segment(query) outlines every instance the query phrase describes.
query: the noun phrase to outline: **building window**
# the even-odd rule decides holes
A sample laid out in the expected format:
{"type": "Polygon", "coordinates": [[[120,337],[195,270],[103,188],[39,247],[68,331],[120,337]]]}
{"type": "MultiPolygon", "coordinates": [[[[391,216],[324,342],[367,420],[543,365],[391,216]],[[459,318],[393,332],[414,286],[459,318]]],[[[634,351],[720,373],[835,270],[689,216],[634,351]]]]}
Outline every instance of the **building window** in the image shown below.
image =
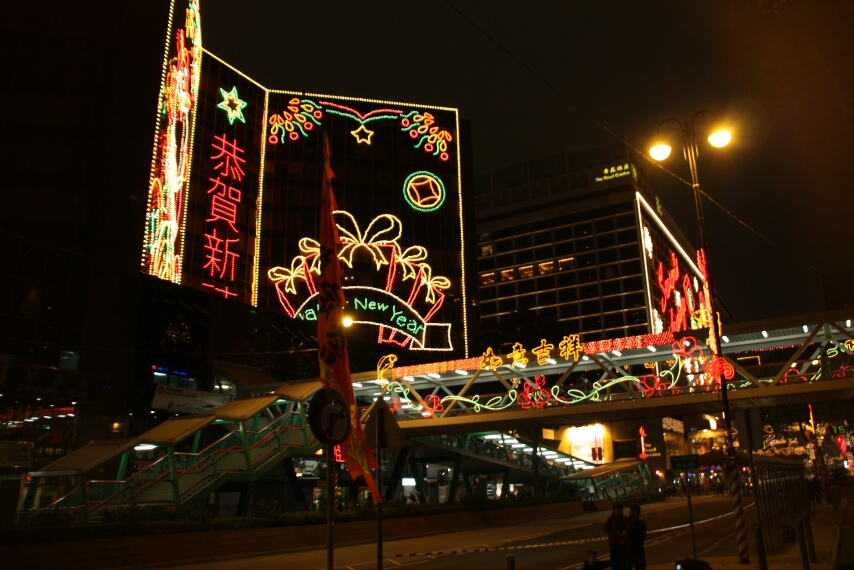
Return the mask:
{"type": "Polygon", "coordinates": [[[534,277],[534,271],[532,265],[526,265],[528,266],[523,266],[519,268],[519,275],[520,279],[529,278],[534,277]]]}
{"type": "Polygon", "coordinates": [[[489,272],[491,273],[486,273],[481,275],[481,286],[484,286],[494,284],[495,280],[495,276],[494,272],[489,272]]]}
{"type": "Polygon", "coordinates": [[[573,257],[568,258],[563,258],[558,261],[558,265],[559,271],[564,271],[571,270],[575,268],[575,261],[573,257]]]}
{"type": "Polygon", "coordinates": [[[538,270],[541,275],[549,274],[553,273],[554,269],[554,261],[543,262],[538,264],[538,270]]]}
{"type": "Polygon", "coordinates": [[[511,281],[515,278],[513,269],[508,269],[506,270],[502,270],[501,273],[501,281],[503,282],[507,281],[511,281]]]}
{"type": "Polygon", "coordinates": [[[480,246],[480,257],[483,257],[488,256],[493,254],[493,248],[492,244],[485,244],[480,246]]]}

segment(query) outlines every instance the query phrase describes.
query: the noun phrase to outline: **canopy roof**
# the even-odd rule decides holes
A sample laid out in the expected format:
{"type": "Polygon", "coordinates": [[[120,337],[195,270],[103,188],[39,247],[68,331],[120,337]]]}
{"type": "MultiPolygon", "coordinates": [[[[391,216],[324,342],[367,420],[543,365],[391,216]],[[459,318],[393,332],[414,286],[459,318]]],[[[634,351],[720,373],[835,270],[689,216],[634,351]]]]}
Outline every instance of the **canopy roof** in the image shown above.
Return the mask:
{"type": "Polygon", "coordinates": [[[232,400],[215,411],[214,414],[218,419],[233,421],[246,421],[279,399],[275,394],[255,397],[232,400]]]}
{"type": "Polygon", "coordinates": [[[39,471],[29,473],[30,475],[39,477],[48,476],[82,475],[97,467],[110,459],[127,451],[139,442],[135,439],[124,439],[89,443],[62,458],[44,467],[39,471]]]}
{"type": "Polygon", "coordinates": [[[637,460],[630,460],[619,460],[612,463],[600,466],[567,476],[561,478],[561,480],[584,480],[593,479],[621,471],[624,471],[636,468],[641,462],[637,460]]]}
{"type": "Polygon", "coordinates": [[[164,446],[173,446],[182,441],[204,427],[208,425],[218,418],[216,414],[201,415],[178,417],[174,417],[156,426],[139,437],[140,442],[164,446]]]}
{"type": "Polygon", "coordinates": [[[274,394],[276,394],[280,399],[299,402],[306,400],[324,386],[318,379],[308,380],[288,383],[275,390],[274,394]]]}

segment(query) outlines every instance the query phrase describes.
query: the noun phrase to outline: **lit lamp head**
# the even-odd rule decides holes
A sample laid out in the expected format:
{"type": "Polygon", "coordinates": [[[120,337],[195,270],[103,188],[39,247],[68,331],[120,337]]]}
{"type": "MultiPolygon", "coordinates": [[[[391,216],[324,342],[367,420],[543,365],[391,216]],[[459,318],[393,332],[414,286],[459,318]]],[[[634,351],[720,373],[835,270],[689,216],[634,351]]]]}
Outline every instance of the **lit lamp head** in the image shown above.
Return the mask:
{"type": "Polygon", "coordinates": [[[344,327],[348,327],[352,326],[353,322],[353,319],[349,316],[344,316],[342,320],[342,323],[344,327]]]}
{"type": "Polygon", "coordinates": [[[660,161],[664,160],[670,156],[672,150],[671,146],[665,143],[659,143],[652,147],[649,152],[650,156],[655,160],[660,161]]]}
{"type": "Polygon", "coordinates": [[[726,146],[731,140],[731,133],[727,130],[723,129],[715,132],[711,134],[708,138],[709,143],[714,147],[719,148],[726,146]]]}

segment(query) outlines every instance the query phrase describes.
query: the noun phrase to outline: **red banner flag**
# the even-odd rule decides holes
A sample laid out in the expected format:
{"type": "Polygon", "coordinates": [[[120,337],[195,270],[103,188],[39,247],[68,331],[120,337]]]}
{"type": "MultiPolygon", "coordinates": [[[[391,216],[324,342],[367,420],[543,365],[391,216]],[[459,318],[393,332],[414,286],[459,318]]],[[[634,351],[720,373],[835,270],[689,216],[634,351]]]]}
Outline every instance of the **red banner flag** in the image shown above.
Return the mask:
{"type": "Polygon", "coordinates": [[[370,470],[378,466],[364,435],[352,385],[346,341],[343,331],[343,313],[346,302],[342,286],[342,274],[338,253],[343,248],[333,214],[337,207],[330,180],[335,176],[330,164],[330,153],[328,139],[324,133],[324,171],[322,193],[320,239],[321,272],[318,283],[318,348],[321,380],[325,386],[340,392],[348,403],[350,430],[348,437],[341,445],[342,454],[352,479],[362,474],[375,502],[382,502],[381,495],[374,482],[370,470]]]}

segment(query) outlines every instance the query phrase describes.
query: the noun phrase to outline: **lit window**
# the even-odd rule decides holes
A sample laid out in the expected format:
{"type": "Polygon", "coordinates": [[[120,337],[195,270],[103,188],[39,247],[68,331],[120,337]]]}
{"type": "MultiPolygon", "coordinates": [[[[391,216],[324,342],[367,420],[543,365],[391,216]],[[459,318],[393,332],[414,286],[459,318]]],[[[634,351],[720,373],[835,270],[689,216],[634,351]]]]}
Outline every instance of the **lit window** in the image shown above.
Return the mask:
{"type": "Polygon", "coordinates": [[[501,271],[501,280],[502,282],[507,281],[511,281],[515,278],[513,269],[507,269],[501,271]]]}
{"type": "Polygon", "coordinates": [[[571,258],[566,258],[560,259],[558,263],[559,267],[559,271],[563,271],[570,270],[575,268],[575,261],[573,257],[569,257],[571,258]]]}
{"type": "Polygon", "coordinates": [[[485,273],[480,276],[481,280],[481,286],[484,286],[494,284],[495,280],[495,275],[493,271],[489,273],[485,273]]]}
{"type": "Polygon", "coordinates": [[[488,256],[493,254],[493,245],[491,244],[480,245],[480,255],[481,257],[488,256]]]}
{"type": "Polygon", "coordinates": [[[519,268],[519,275],[520,279],[533,277],[534,273],[533,266],[528,264],[527,266],[523,266],[519,268]]]}
{"type": "Polygon", "coordinates": [[[542,275],[553,273],[554,269],[554,261],[548,261],[544,262],[538,264],[539,273],[542,275]]]}

